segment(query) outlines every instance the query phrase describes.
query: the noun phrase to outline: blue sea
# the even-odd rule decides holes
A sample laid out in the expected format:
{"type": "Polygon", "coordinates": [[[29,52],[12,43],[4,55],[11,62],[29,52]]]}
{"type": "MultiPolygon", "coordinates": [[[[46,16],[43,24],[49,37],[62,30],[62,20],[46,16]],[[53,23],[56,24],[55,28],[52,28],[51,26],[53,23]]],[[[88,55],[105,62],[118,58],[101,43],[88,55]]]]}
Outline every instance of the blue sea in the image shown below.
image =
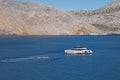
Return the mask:
{"type": "Polygon", "coordinates": [[[98,35],[100,36],[0,36],[0,80],[120,80],[120,35],[106,35],[102,36],[98,35]],[[80,45],[81,45],[90,49],[94,52],[93,53],[92,55],[66,55],[64,52],[65,49],[67,49],[80,45]]]}

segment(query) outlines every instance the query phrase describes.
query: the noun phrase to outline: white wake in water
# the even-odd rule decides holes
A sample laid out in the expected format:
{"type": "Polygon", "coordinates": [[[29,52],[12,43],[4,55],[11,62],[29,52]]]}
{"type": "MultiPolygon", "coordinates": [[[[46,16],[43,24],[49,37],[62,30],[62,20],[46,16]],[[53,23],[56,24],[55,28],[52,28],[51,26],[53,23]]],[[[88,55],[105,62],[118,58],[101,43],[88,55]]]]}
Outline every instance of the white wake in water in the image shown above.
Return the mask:
{"type": "Polygon", "coordinates": [[[36,56],[32,56],[21,58],[16,58],[6,59],[0,60],[0,62],[20,62],[25,61],[36,60],[45,59],[49,59],[49,56],[37,55],[36,56]]]}

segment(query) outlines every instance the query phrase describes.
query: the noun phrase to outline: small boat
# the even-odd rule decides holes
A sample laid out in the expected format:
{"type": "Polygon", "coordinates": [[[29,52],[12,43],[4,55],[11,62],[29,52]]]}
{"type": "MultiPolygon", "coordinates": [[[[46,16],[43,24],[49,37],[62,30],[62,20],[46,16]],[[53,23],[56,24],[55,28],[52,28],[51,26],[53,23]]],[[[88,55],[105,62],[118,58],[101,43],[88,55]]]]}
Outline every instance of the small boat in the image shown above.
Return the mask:
{"type": "Polygon", "coordinates": [[[93,53],[92,50],[88,50],[87,48],[79,46],[75,47],[71,49],[65,50],[65,53],[68,54],[89,54],[93,53]]]}

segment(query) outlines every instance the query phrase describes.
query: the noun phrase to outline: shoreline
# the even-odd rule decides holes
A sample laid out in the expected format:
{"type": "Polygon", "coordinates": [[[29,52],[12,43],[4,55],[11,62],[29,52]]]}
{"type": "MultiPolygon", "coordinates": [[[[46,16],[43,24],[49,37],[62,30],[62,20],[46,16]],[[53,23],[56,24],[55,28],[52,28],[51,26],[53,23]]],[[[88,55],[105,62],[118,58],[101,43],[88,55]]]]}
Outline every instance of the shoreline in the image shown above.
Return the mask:
{"type": "Polygon", "coordinates": [[[0,37],[4,36],[8,37],[6,36],[14,36],[12,37],[17,36],[102,36],[115,35],[120,35],[120,34],[116,34],[113,33],[109,34],[89,34],[77,35],[0,35],[0,37]]]}

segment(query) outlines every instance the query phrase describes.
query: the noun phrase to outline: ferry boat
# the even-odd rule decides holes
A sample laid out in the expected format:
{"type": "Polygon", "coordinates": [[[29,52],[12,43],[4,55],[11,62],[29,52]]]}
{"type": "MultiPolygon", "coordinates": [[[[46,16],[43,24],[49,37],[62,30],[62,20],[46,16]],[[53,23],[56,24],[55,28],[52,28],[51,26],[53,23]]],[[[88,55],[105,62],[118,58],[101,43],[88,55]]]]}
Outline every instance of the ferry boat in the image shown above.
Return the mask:
{"type": "Polygon", "coordinates": [[[79,46],[75,47],[71,49],[65,50],[65,53],[68,54],[92,54],[94,52],[92,50],[88,50],[87,48],[79,46]]]}

